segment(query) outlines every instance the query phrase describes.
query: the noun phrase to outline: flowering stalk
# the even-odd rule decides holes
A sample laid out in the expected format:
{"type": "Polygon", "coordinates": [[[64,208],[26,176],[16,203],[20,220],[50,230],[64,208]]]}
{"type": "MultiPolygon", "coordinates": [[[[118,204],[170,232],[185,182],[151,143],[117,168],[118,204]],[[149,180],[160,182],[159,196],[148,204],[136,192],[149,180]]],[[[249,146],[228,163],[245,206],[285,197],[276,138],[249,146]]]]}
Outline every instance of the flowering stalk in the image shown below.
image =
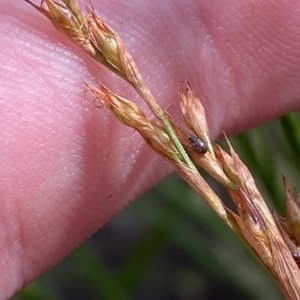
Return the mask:
{"type": "Polygon", "coordinates": [[[112,112],[120,122],[137,130],[152,149],[173,165],[186,182],[190,184],[226,223],[246,244],[255,254],[272,275],[288,300],[300,299],[300,254],[298,250],[300,242],[300,203],[299,196],[294,196],[285,179],[286,188],[287,208],[288,212],[286,220],[281,220],[275,213],[271,213],[264,200],[257,188],[255,182],[248,169],[230,146],[230,154],[211,142],[204,107],[186,82],[186,92],[179,92],[180,102],[186,125],[193,134],[189,133],[187,129],[180,127],[159,105],[143,79],[132,57],[121,39],[104,21],[99,18],[93,10],[88,10],[88,14],[84,16],[75,0],[63,0],[64,6],[52,0],[43,0],[40,7],[27,0],[26,1],[49,19],[57,29],[82,48],[91,56],[130,83],[143,99],[157,118],[157,121],[150,120],[136,104],[114,93],[102,85],[98,88],[86,83],[86,90],[94,94],[98,100],[112,112]],[[204,169],[227,189],[237,209],[237,213],[233,212],[224,204],[199,173],[192,160],[204,169]]]}
{"type": "Polygon", "coordinates": [[[157,118],[159,118],[164,125],[169,136],[173,142],[177,150],[188,165],[192,165],[191,161],[178,139],[167,116],[157,102],[140,73],[133,59],[122,40],[104,21],[97,17],[96,13],[92,9],[88,9],[88,14],[83,17],[76,0],[62,0],[65,6],[51,0],[42,0],[41,5],[37,6],[28,0],[24,0],[44,15],[51,21],[57,30],[65,35],[72,41],[84,50],[96,60],[127,81],[132,85],[147,104],[157,118]]]}
{"type": "MultiPolygon", "coordinates": [[[[96,88],[90,84],[86,83],[86,92],[89,91],[93,93],[107,108],[111,110],[119,121],[125,125],[133,128],[138,131],[151,148],[165,159],[173,164],[179,173],[204,199],[217,213],[231,228],[231,223],[227,217],[227,213],[220,198],[215,193],[206,182],[193,164],[191,166],[185,163],[166,131],[165,128],[153,121],[149,120],[139,107],[134,103],[114,93],[102,85],[100,89],[96,88]]],[[[181,138],[183,141],[188,139],[188,135],[186,132],[184,137],[182,133],[181,138]]]]}

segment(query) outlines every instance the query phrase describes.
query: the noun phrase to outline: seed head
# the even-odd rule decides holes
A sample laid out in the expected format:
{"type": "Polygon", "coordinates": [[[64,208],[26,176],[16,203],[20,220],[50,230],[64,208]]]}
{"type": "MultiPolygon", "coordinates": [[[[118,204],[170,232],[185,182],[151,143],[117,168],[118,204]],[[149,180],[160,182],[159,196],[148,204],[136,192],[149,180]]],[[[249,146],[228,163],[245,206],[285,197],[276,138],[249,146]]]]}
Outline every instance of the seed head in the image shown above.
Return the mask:
{"type": "Polygon", "coordinates": [[[295,193],[293,193],[292,189],[288,183],[286,178],[287,177],[283,176],[286,192],[286,196],[287,218],[287,223],[289,231],[292,237],[300,244],[300,204],[299,197],[300,196],[295,193]]]}
{"type": "Polygon", "coordinates": [[[97,98],[100,101],[108,108],[112,111],[118,120],[122,123],[137,130],[140,134],[145,140],[152,148],[166,159],[172,162],[180,162],[180,158],[177,151],[168,135],[163,127],[148,119],[139,107],[134,103],[114,93],[104,86],[102,84],[101,89],[98,89],[93,86],[86,83],[86,91],[91,91],[97,98]]]}
{"type": "Polygon", "coordinates": [[[185,81],[186,87],[185,93],[180,91],[178,92],[180,100],[181,108],[187,125],[189,129],[193,131],[196,135],[198,137],[203,141],[207,147],[209,152],[214,153],[212,147],[210,140],[209,132],[206,119],[206,115],[205,110],[200,100],[196,97],[194,92],[191,89],[189,84],[185,81]]]}

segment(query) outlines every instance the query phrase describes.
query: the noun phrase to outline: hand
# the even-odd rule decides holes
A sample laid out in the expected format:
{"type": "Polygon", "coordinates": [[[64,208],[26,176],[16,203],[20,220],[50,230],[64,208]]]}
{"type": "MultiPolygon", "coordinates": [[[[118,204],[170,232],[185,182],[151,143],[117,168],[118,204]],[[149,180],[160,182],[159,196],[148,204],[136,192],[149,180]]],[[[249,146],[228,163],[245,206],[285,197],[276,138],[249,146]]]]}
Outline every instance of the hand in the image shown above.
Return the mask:
{"type": "MultiPolygon", "coordinates": [[[[3,300],[11,296],[24,285],[58,262],[79,244],[107,222],[126,205],[155,184],[172,171],[172,167],[153,152],[132,129],[123,127],[106,109],[100,110],[94,107],[92,97],[83,98],[83,86],[81,78],[96,83],[98,78],[113,90],[145,107],[129,85],[112,75],[54,29],[48,20],[23,1],[0,0],[0,33],[1,39],[0,56],[1,130],[0,141],[1,173],[0,177],[1,199],[0,226],[0,294],[3,300]]],[[[300,107],[300,11],[295,2],[281,1],[249,1],[231,0],[224,6],[222,1],[176,1],[171,2],[130,0],[132,1],[94,1],[94,7],[99,13],[124,40],[151,89],[164,108],[174,104],[170,111],[176,118],[180,115],[176,93],[181,80],[188,80],[204,103],[207,112],[212,137],[216,138],[224,131],[229,134],[238,132],[300,107]]]]}

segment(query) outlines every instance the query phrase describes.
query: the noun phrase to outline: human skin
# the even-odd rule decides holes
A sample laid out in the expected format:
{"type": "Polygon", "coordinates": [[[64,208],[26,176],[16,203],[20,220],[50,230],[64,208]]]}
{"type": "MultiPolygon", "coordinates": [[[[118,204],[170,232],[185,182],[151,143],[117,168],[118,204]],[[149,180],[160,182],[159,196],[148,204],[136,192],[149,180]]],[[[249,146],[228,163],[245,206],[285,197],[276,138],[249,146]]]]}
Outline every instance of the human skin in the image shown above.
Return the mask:
{"type": "MultiPolygon", "coordinates": [[[[101,227],[133,200],[153,186],[173,170],[171,166],[151,150],[134,130],[123,127],[106,109],[100,110],[93,105],[93,97],[88,95],[84,100],[82,79],[97,84],[98,79],[120,94],[145,107],[141,100],[127,84],[100,66],[76,46],[55,30],[49,21],[25,2],[12,0],[0,0],[0,100],[1,104],[0,119],[1,128],[0,141],[0,206],[0,299],[6,299],[68,255],[73,249],[101,227]]],[[[177,96],[178,84],[187,79],[206,107],[212,139],[216,138],[224,131],[230,135],[244,130],[299,108],[300,102],[300,1],[284,0],[275,1],[235,0],[162,1],[156,0],[106,1],[94,0],[93,5],[99,13],[122,37],[136,61],[139,68],[161,105],[176,117],[180,117],[177,96]]]]}

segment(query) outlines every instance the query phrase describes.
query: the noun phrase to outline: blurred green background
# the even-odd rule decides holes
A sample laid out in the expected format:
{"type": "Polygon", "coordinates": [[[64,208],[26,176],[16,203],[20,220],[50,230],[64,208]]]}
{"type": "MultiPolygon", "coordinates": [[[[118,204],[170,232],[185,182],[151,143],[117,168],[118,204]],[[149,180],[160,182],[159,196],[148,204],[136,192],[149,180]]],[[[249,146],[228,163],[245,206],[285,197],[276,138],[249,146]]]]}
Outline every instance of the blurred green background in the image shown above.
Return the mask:
{"type": "MultiPolygon", "coordinates": [[[[158,300],[231,299],[259,300],[266,299],[280,300],[284,298],[267,272],[252,255],[249,251],[191,188],[175,174],[167,179],[128,207],[60,264],[21,291],[13,300],[45,299],[50,300],[103,299],[107,300],[124,299],[158,300]]],[[[294,113],[230,139],[235,149],[249,168],[269,205],[284,215],[285,211],[282,174],[287,175],[291,184],[297,187],[299,180],[300,127],[299,114],[294,113]]],[[[216,191],[229,206],[231,205],[226,193],[214,180],[203,174],[216,191]]],[[[220,141],[221,145],[226,146],[225,141],[220,141]]]]}

